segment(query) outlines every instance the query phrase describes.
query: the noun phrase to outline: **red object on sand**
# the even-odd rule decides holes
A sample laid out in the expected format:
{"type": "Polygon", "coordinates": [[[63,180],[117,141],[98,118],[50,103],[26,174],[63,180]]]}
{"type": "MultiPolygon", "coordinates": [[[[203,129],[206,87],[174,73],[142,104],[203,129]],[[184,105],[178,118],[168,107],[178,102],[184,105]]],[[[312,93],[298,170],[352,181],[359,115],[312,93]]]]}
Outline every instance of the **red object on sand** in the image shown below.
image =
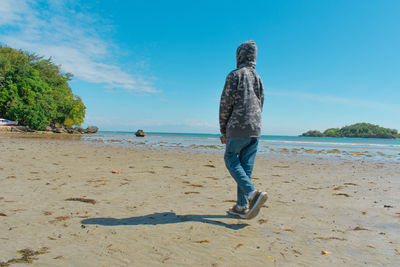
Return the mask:
{"type": "Polygon", "coordinates": [[[0,216],[8,216],[4,213],[0,213],[0,216]]]}
{"type": "Polygon", "coordinates": [[[120,174],[120,172],[116,170],[111,170],[111,173],[120,174]]]}

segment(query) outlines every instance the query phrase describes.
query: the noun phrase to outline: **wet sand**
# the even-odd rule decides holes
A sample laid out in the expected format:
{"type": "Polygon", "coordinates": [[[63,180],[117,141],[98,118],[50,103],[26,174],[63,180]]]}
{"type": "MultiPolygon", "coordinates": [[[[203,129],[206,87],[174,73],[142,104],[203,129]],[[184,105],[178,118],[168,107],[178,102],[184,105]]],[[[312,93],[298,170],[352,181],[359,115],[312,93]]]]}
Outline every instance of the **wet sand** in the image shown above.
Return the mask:
{"type": "Polygon", "coordinates": [[[217,153],[140,149],[88,144],[75,140],[47,138],[21,138],[14,134],[7,133],[0,136],[0,263],[23,257],[18,251],[29,248],[38,254],[24,259],[32,260],[31,266],[300,266],[395,266],[400,264],[400,163],[388,162],[301,157],[267,156],[257,158],[253,178],[257,188],[268,191],[269,200],[254,220],[240,220],[227,217],[225,211],[233,205],[236,197],[236,186],[225,167],[221,155],[217,153]]]}

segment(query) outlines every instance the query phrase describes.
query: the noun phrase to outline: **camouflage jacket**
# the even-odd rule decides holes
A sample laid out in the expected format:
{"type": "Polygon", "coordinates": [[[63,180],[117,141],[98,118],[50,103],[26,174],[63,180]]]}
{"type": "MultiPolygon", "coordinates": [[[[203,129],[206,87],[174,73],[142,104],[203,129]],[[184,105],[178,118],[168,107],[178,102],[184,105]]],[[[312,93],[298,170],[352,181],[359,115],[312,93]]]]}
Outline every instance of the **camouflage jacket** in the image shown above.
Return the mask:
{"type": "Polygon", "coordinates": [[[261,79],[255,70],[257,52],[257,48],[254,41],[247,41],[239,46],[236,53],[237,65],[237,69],[233,71],[227,76],[224,88],[221,96],[219,114],[219,121],[221,134],[227,137],[259,137],[261,128],[261,115],[264,99],[264,92],[261,79]]]}

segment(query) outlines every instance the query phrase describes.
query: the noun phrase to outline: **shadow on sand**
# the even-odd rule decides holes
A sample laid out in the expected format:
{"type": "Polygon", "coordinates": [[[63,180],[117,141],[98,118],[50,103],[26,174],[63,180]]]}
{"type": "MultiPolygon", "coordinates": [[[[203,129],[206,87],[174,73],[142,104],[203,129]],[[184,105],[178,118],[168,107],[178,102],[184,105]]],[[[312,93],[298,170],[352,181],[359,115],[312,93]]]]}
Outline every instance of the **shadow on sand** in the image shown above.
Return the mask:
{"type": "Polygon", "coordinates": [[[135,225],[152,225],[167,224],[187,222],[187,221],[198,222],[221,226],[231,229],[236,230],[242,229],[250,224],[242,223],[231,224],[212,219],[217,219],[232,218],[226,215],[177,215],[172,212],[164,212],[162,213],[155,213],[147,215],[134,217],[117,219],[118,218],[91,218],[82,220],[81,223],[86,225],[91,224],[101,225],[106,226],[135,225]]]}

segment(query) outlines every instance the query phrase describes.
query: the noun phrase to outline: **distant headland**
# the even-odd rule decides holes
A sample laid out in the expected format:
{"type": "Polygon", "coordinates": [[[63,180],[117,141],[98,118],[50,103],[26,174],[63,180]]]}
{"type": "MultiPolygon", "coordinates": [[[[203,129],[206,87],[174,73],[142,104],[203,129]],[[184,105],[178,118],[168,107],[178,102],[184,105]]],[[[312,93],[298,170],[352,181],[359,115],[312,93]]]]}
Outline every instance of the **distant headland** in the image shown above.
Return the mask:
{"type": "Polygon", "coordinates": [[[359,138],[375,138],[396,139],[400,139],[400,135],[396,129],[392,129],[380,127],[380,126],[368,123],[357,123],[352,125],[351,125],[340,128],[330,128],[322,132],[315,130],[311,130],[304,133],[299,136],[308,137],[338,137],[359,138]]]}
{"type": "MultiPolygon", "coordinates": [[[[18,121],[18,125],[25,126],[28,131],[51,131],[59,133],[63,132],[72,133],[81,133],[96,132],[98,128],[90,127],[86,130],[79,127],[83,122],[86,108],[81,98],[73,93],[68,83],[71,79],[73,75],[70,73],[63,73],[59,65],[56,65],[51,58],[45,60],[42,56],[0,45],[0,117],[9,120],[13,122],[18,121]]],[[[22,130],[25,128],[22,127],[14,129],[22,130]]]]}

